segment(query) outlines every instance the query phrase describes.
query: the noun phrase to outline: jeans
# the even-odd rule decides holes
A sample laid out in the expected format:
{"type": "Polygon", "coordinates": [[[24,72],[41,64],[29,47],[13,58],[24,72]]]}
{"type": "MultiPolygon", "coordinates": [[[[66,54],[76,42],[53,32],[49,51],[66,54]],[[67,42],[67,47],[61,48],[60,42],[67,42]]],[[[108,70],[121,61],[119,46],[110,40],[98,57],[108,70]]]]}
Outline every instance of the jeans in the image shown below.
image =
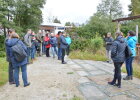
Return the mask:
{"type": "Polygon", "coordinates": [[[58,59],[59,61],[62,57],[62,49],[60,48],[58,48],[58,59]]]}
{"type": "Polygon", "coordinates": [[[51,47],[52,55],[53,53],[53,58],[55,58],[55,54],[58,55],[57,47],[51,47]]]}
{"type": "Polygon", "coordinates": [[[118,81],[118,85],[121,85],[121,67],[123,63],[124,62],[114,62],[115,71],[114,74],[114,78],[112,82],[115,83],[116,83],[117,79],[118,81]]]}
{"type": "Polygon", "coordinates": [[[34,46],[32,49],[31,47],[31,59],[35,59],[36,49],[34,46]]]}
{"type": "Polygon", "coordinates": [[[45,54],[46,48],[43,42],[42,44],[42,53],[45,54]]]}
{"type": "Polygon", "coordinates": [[[14,69],[11,62],[9,62],[9,82],[14,82],[14,77],[13,72],[14,74],[14,69]]]}
{"type": "Polygon", "coordinates": [[[128,76],[132,76],[133,74],[133,69],[132,65],[134,58],[135,57],[131,57],[127,59],[126,60],[126,66],[127,74],[128,76]]]}
{"type": "Polygon", "coordinates": [[[29,47],[27,47],[27,56],[28,54],[27,60],[29,64],[29,60],[31,55],[31,48],[29,47]]]}
{"type": "Polygon", "coordinates": [[[67,54],[68,56],[70,52],[70,46],[69,44],[66,50],[67,54]]]}
{"type": "Polygon", "coordinates": [[[66,49],[62,49],[62,63],[66,61],[64,61],[65,53],[66,49]]]}
{"type": "MultiPolygon", "coordinates": [[[[22,74],[22,78],[25,86],[26,85],[28,84],[27,77],[27,65],[22,65],[21,68],[22,74]]],[[[20,67],[15,67],[14,75],[16,86],[20,85],[19,84],[19,71],[20,67]]]]}
{"type": "Polygon", "coordinates": [[[50,56],[49,52],[50,48],[46,48],[46,57],[50,57],[50,56]]]}

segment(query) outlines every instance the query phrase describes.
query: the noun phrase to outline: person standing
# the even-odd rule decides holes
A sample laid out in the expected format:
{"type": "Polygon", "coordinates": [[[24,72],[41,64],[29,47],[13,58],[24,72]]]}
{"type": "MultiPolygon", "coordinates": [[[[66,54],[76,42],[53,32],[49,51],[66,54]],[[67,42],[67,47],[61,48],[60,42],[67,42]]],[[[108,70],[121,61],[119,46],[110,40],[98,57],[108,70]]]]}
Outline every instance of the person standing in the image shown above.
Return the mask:
{"type": "Polygon", "coordinates": [[[50,55],[49,51],[51,46],[50,41],[50,37],[49,39],[48,33],[47,33],[44,39],[46,47],[46,57],[50,57],[50,55]]]}
{"type": "Polygon", "coordinates": [[[15,33],[15,30],[11,29],[10,30],[9,28],[8,33],[5,40],[6,54],[6,58],[9,63],[8,72],[10,73],[8,75],[9,79],[9,83],[10,85],[15,84],[14,77],[13,72],[14,74],[14,68],[12,64],[12,62],[10,56],[10,52],[9,54],[10,47],[6,45],[6,41],[11,37],[11,35],[15,33]]]}
{"type": "Polygon", "coordinates": [[[66,38],[66,33],[62,33],[62,35],[60,37],[60,47],[62,50],[62,64],[66,64],[65,59],[64,61],[65,54],[68,44],[66,41],[65,36],[66,38]]]}
{"type": "Polygon", "coordinates": [[[30,62],[29,61],[31,56],[31,52],[32,40],[32,30],[30,29],[28,29],[27,33],[24,37],[24,42],[27,47],[27,50],[28,58],[27,59],[29,65],[30,62]]]}
{"type": "Polygon", "coordinates": [[[55,58],[55,54],[58,55],[57,48],[56,49],[57,45],[57,39],[54,34],[55,33],[51,33],[50,42],[51,46],[51,50],[53,54],[53,58],[55,58]]]}
{"type": "Polygon", "coordinates": [[[107,83],[110,85],[115,85],[119,87],[117,88],[121,88],[121,67],[125,60],[126,60],[126,56],[125,52],[127,44],[125,41],[125,40],[122,35],[121,32],[117,32],[116,35],[117,37],[113,43],[112,46],[113,49],[111,51],[111,57],[114,63],[115,70],[114,71],[114,77],[112,81],[107,83]],[[116,82],[116,81],[118,81],[117,85],[116,82]]]}
{"type": "Polygon", "coordinates": [[[124,78],[122,79],[127,80],[132,80],[133,78],[133,66],[132,66],[134,59],[136,55],[136,48],[137,38],[135,32],[131,31],[128,32],[128,37],[126,39],[128,46],[130,49],[132,53],[132,56],[126,59],[126,64],[127,76],[124,78]]]}
{"type": "Polygon", "coordinates": [[[57,40],[58,52],[58,60],[61,60],[62,58],[62,49],[60,47],[60,37],[62,34],[62,32],[60,30],[57,35],[57,40]]]}
{"type": "Polygon", "coordinates": [[[27,48],[24,43],[20,40],[19,41],[19,37],[17,33],[13,33],[10,38],[10,40],[9,38],[6,42],[6,45],[11,49],[7,52],[10,54],[11,61],[14,68],[14,77],[16,85],[17,88],[20,84],[19,81],[19,70],[21,67],[22,74],[22,78],[24,83],[24,87],[31,85],[30,84],[27,80],[27,66],[28,60],[27,62],[27,57],[25,57],[22,61],[18,61],[16,58],[12,49],[12,47],[16,45],[17,44],[18,44],[22,47],[25,52],[27,52],[27,48]]]}
{"type": "Polygon", "coordinates": [[[107,33],[107,37],[104,38],[106,46],[106,52],[107,58],[110,60],[106,62],[111,63],[112,63],[111,54],[111,50],[112,44],[114,40],[111,35],[111,33],[107,33]]]}
{"type": "Polygon", "coordinates": [[[67,56],[69,56],[70,50],[70,46],[72,42],[71,38],[70,37],[68,33],[66,37],[66,41],[68,44],[68,46],[66,50],[67,54],[67,56]]]}

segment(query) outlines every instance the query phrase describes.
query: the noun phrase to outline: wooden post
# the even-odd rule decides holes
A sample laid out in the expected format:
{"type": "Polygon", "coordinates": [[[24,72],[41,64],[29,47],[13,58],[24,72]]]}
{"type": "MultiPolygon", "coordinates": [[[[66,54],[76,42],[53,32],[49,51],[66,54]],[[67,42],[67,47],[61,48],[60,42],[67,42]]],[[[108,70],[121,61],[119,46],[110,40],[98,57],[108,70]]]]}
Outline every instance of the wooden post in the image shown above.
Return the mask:
{"type": "Polygon", "coordinates": [[[138,43],[138,37],[139,29],[137,24],[136,27],[136,31],[137,41],[138,43]]]}
{"type": "Polygon", "coordinates": [[[120,23],[121,22],[117,21],[117,32],[120,32],[120,23]]]}

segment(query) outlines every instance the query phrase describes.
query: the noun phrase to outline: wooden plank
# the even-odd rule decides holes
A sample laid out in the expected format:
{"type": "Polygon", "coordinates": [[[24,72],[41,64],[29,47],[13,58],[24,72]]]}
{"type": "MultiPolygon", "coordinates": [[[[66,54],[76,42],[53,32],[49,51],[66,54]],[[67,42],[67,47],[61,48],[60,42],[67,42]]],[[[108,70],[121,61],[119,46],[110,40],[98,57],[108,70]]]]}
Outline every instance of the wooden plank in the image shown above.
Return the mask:
{"type": "Polygon", "coordinates": [[[139,19],[140,17],[140,15],[136,16],[133,16],[124,18],[120,18],[115,20],[112,20],[112,22],[118,22],[128,20],[139,19]]]}

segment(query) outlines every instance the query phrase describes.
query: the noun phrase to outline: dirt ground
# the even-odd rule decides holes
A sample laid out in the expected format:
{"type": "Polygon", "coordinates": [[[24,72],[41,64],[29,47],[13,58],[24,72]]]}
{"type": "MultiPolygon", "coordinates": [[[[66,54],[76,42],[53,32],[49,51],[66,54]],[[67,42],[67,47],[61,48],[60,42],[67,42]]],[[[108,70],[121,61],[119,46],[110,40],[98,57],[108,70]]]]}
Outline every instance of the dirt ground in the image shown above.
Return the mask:
{"type": "Polygon", "coordinates": [[[29,87],[23,87],[23,83],[20,75],[20,85],[18,88],[13,85],[9,85],[8,83],[2,87],[0,89],[0,100],[73,100],[71,99],[75,96],[82,98],[80,99],[82,100],[83,97],[77,88],[78,84],[77,80],[80,78],[75,72],[73,73],[70,72],[74,72],[73,71],[68,65],[62,65],[61,62],[55,59],[55,61],[53,58],[39,57],[34,63],[34,64],[29,65],[27,71],[28,69],[28,79],[31,84],[29,87]]]}

